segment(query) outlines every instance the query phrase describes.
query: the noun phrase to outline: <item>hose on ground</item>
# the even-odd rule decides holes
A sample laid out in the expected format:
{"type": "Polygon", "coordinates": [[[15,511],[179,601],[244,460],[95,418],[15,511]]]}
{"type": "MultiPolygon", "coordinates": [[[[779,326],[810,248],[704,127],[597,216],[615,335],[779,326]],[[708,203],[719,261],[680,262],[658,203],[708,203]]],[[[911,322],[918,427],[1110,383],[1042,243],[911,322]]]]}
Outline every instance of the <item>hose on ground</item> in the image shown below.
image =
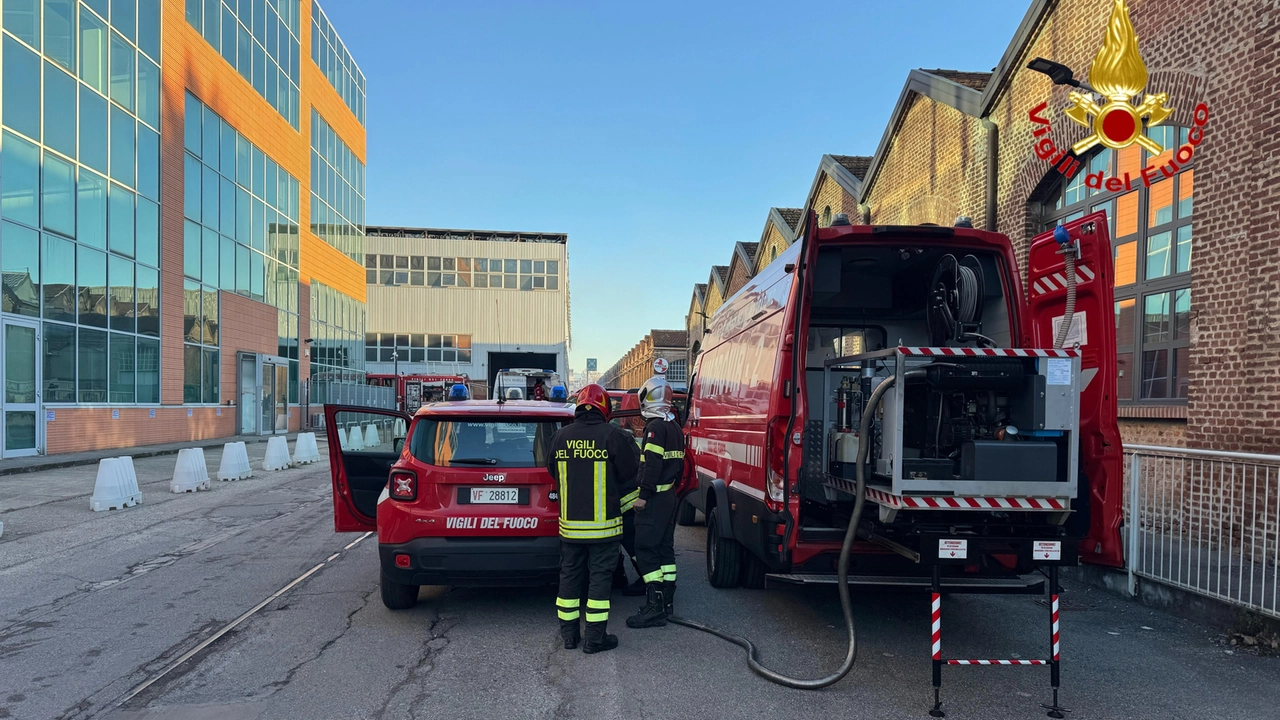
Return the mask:
{"type": "Polygon", "coordinates": [[[1062,348],[1065,343],[1072,324],[1076,300],[1076,269],[1075,262],[1078,249],[1074,243],[1065,244],[1061,251],[1064,256],[1066,266],[1065,272],[1067,296],[1063,318],[1053,346],[1056,350],[1062,348]]]}
{"type": "MultiPolygon", "coordinates": [[[[749,639],[704,624],[677,616],[671,616],[667,619],[673,623],[705,632],[742,647],[748,654],[747,663],[751,671],[766,680],[792,689],[813,690],[829,687],[844,678],[854,666],[857,654],[857,639],[848,586],[848,567],[851,550],[865,502],[865,466],[870,444],[868,440],[871,420],[883,396],[896,381],[892,376],[882,381],[871,394],[861,419],[859,437],[864,439],[859,445],[856,463],[856,496],[852,515],[842,543],[837,569],[837,588],[848,636],[848,649],[844,660],[836,671],[824,677],[813,679],[794,678],[769,669],[759,662],[757,647],[749,639]]],[[[906,372],[905,377],[917,377],[925,375],[923,369],[906,372]]]]}

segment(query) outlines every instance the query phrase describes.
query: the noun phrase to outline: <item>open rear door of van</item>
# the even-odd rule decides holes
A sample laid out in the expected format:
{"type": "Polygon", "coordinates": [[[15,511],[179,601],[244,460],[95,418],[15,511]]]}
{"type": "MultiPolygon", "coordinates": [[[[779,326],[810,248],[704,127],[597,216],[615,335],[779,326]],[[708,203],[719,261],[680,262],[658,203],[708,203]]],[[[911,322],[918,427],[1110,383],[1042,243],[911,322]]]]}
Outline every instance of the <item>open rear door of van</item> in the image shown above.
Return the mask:
{"type": "MultiPolygon", "coordinates": [[[[1065,223],[1064,228],[1080,248],[1076,267],[1076,302],[1071,327],[1064,347],[1079,347],[1081,354],[1080,451],[1082,472],[1080,498],[1075,505],[1076,514],[1067,526],[1085,537],[1078,549],[1083,560],[1113,567],[1124,566],[1120,532],[1123,515],[1123,454],[1117,419],[1117,367],[1113,288],[1114,274],[1107,216],[1102,211],[1065,223]]],[[[1032,348],[1052,348],[1065,311],[1067,288],[1065,260],[1051,230],[1034,237],[1029,252],[1027,285],[1032,348]]]]}
{"type": "Polygon", "coordinates": [[[399,458],[404,447],[411,417],[398,411],[365,407],[328,405],[325,409],[326,425],[333,493],[335,532],[376,531],[376,515],[380,497],[387,484],[391,467],[399,458]]]}

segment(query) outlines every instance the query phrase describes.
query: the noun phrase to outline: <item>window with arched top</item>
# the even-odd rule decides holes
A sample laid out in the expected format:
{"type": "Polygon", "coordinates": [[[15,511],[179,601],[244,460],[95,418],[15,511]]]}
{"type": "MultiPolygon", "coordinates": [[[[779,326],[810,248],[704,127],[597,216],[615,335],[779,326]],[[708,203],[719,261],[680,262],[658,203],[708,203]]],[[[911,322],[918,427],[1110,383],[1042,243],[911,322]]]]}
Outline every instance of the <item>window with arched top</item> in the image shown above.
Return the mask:
{"type": "Polygon", "coordinates": [[[1118,398],[1122,404],[1153,404],[1186,402],[1189,366],[1194,162],[1183,165],[1171,177],[1158,170],[1168,164],[1179,146],[1187,142],[1188,129],[1163,125],[1146,130],[1146,135],[1165,149],[1156,155],[1135,144],[1118,151],[1102,148],[1085,157],[1078,175],[1061,185],[1041,207],[1042,230],[1099,210],[1106,211],[1112,241],[1118,369],[1118,398]],[[1130,176],[1132,188],[1113,191],[1089,188],[1086,177],[1101,172],[1104,178],[1130,176]],[[1149,188],[1144,184],[1142,170],[1151,167],[1157,169],[1149,188]]]}
{"type": "Polygon", "coordinates": [[[827,227],[831,226],[832,218],[832,212],[830,206],[826,206],[823,211],[822,218],[822,226],[827,227]]]}
{"type": "Polygon", "coordinates": [[[777,258],[778,252],[777,245],[770,246],[770,263],[777,258]]]}

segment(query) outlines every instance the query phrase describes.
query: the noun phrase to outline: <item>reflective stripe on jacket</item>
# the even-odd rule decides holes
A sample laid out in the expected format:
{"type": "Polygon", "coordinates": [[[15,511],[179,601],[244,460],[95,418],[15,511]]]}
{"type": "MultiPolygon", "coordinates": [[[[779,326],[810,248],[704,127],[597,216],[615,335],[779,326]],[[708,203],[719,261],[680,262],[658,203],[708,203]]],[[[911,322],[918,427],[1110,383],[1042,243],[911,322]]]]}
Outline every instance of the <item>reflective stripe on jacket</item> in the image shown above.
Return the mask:
{"type": "Polygon", "coordinates": [[[561,538],[567,541],[584,542],[601,542],[619,537],[622,532],[622,513],[634,502],[637,465],[633,441],[626,433],[607,423],[599,412],[592,410],[579,415],[573,423],[560,429],[551,440],[548,468],[558,484],[560,512],[559,526],[561,538]]]}
{"type": "Polygon", "coordinates": [[[683,433],[679,425],[672,420],[651,419],[645,427],[642,450],[639,498],[646,500],[657,493],[670,491],[683,475],[685,442],[683,433]]]}

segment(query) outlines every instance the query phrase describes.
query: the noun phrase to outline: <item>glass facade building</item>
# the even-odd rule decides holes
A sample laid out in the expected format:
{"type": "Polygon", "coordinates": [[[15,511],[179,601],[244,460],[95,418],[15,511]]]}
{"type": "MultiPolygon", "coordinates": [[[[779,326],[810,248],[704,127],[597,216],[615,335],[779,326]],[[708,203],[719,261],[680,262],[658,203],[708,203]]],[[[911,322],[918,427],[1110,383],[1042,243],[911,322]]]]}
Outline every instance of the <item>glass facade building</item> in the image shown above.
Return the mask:
{"type": "Polygon", "coordinates": [[[318,371],[343,370],[348,380],[363,372],[364,77],[318,5],[305,0],[4,0],[0,20],[0,263],[3,276],[0,334],[5,360],[0,366],[0,458],[294,429],[301,423],[300,397],[314,361],[318,371]],[[307,335],[318,337],[319,353],[302,353],[307,335]],[[303,34],[325,44],[303,55],[303,34]],[[335,261],[326,243],[348,255],[335,261]]]}

